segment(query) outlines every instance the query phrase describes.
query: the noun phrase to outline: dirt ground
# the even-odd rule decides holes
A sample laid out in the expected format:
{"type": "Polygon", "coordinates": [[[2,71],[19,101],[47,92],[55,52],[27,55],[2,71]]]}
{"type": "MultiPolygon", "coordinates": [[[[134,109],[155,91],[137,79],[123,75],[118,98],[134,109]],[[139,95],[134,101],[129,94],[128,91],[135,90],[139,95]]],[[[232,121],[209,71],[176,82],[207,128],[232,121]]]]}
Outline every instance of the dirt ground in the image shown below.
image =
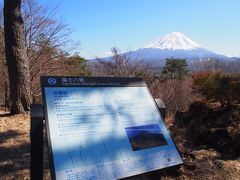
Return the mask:
{"type": "Polygon", "coordinates": [[[29,136],[30,128],[30,121],[28,115],[20,115],[10,116],[1,112],[0,117],[0,179],[29,179],[30,157],[30,140],[29,136]]]}
{"type": "MultiPolygon", "coordinates": [[[[188,141],[184,135],[185,134],[184,129],[177,129],[172,132],[172,135],[182,155],[185,164],[178,169],[174,169],[170,171],[164,172],[155,179],[201,179],[217,179],[240,180],[240,159],[223,159],[219,153],[212,149],[205,149],[203,148],[193,149],[188,145],[188,141]]],[[[18,179],[25,180],[30,179],[30,141],[29,137],[30,127],[30,120],[29,115],[20,115],[10,116],[2,111],[0,114],[0,179],[18,179]]],[[[47,150],[45,146],[44,152],[45,152],[44,158],[45,160],[44,167],[44,179],[50,179],[48,164],[47,150]]],[[[146,180],[150,177],[149,173],[144,175],[135,177],[129,179],[139,179],[146,180]]],[[[167,125],[171,128],[173,124],[170,117],[167,121],[167,125]]]]}

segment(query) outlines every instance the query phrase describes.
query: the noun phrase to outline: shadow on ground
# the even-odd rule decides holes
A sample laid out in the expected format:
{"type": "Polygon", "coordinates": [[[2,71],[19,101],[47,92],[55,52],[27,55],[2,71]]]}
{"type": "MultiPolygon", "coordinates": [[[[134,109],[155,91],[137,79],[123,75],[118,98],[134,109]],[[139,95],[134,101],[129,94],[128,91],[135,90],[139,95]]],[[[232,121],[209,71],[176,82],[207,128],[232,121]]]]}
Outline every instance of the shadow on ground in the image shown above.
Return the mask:
{"type": "Polygon", "coordinates": [[[17,138],[23,134],[16,131],[10,130],[3,132],[0,133],[0,144],[1,142],[0,149],[0,176],[2,176],[10,173],[14,173],[20,169],[29,169],[30,166],[29,161],[29,156],[30,144],[25,142],[20,143],[16,142],[14,142],[16,138],[17,138]]]}

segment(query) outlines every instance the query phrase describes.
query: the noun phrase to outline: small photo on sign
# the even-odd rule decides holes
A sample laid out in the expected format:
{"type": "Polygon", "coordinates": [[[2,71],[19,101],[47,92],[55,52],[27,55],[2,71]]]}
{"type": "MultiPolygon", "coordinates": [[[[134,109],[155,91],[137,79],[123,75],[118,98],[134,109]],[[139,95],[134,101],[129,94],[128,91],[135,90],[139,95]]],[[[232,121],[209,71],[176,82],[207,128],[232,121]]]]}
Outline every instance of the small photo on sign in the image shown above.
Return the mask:
{"type": "Polygon", "coordinates": [[[133,150],[134,151],[145,149],[167,145],[167,142],[164,136],[161,132],[160,128],[158,124],[153,124],[149,125],[139,126],[129,127],[125,128],[127,135],[133,150]]]}

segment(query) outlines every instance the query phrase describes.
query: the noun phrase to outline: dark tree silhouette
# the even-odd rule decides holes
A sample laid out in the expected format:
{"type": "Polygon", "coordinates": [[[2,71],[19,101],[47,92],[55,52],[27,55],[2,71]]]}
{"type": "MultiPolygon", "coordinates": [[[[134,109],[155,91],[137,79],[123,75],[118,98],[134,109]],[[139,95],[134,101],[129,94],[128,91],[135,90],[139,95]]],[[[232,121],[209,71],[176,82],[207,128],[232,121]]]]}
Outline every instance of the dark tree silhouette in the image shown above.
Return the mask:
{"type": "Polygon", "coordinates": [[[28,110],[31,102],[30,89],[30,80],[29,63],[27,57],[24,36],[24,24],[21,13],[21,0],[4,0],[4,24],[5,46],[5,52],[8,70],[9,75],[10,89],[10,97],[11,101],[10,110],[11,114],[16,114],[23,113],[28,110]]]}

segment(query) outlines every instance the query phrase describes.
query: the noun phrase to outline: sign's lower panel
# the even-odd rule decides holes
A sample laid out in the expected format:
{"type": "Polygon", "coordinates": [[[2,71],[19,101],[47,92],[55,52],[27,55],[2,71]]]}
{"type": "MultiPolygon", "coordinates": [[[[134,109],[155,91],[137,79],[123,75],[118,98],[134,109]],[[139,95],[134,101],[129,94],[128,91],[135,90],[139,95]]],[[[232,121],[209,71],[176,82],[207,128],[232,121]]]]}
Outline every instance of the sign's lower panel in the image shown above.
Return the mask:
{"type": "Polygon", "coordinates": [[[117,179],[131,176],[148,172],[155,170],[156,170],[171,166],[176,165],[176,161],[178,157],[173,157],[169,155],[175,152],[160,152],[158,153],[157,153],[136,158],[134,158],[112,162],[107,162],[100,164],[93,165],[84,167],[85,168],[76,168],[57,172],[57,179],[104,179],[102,180],[109,179],[117,179]],[[161,158],[164,157],[166,158],[161,158]]]}
{"type": "Polygon", "coordinates": [[[47,110],[48,126],[51,144],[55,174],[57,179],[118,179],[168,167],[181,164],[182,160],[159,114],[156,106],[146,87],[44,87],[47,110]]]}

